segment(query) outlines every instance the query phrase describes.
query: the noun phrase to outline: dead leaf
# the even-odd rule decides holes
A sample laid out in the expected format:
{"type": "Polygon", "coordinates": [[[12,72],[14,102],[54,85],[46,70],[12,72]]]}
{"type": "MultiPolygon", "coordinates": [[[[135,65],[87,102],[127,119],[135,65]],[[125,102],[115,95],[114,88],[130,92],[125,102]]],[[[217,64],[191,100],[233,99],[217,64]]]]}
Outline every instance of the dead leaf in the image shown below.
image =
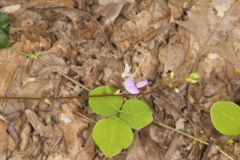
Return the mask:
{"type": "Polygon", "coordinates": [[[96,15],[100,15],[103,16],[101,20],[106,27],[108,27],[114,23],[114,22],[119,16],[124,5],[121,3],[119,4],[110,4],[102,6],[96,6],[98,7],[94,8],[94,11],[96,15]]]}
{"type": "MultiPolygon", "coordinates": [[[[202,10],[200,5],[200,11],[198,10],[194,11],[192,10],[188,12],[188,21],[176,21],[174,22],[185,28],[192,33],[194,37],[198,40],[200,48],[200,52],[205,52],[199,54],[205,54],[210,52],[214,50],[213,47],[218,48],[218,53],[224,58],[232,63],[236,65],[240,65],[240,58],[236,54],[236,53],[232,48],[234,40],[230,39],[237,36],[232,35],[231,29],[233,29],[238,18],[239,12],[236,8],[240,8],[240,1],[235,1],[229,2],[224,6],[225,8],[224,16],[219,16],[214,13],[214,7],[216,7],[215,3],[219,5],[217,0],[211,3],[209,2],[205,3],[208,4],[207,9],[205,4],[202,10]],[[225,48],[222,51],[221,48],[225,48]]],[[[201,3],[199,1],[199,6],[201,3]]]]}
{"type": "MultiPolygon", "coordinates": [[[[119,50],[123,52],[140,40],[144,39],[143,38],[142,35],[149,32],[150,30],[159,29],[159,32],[155,33],[155,36],[157,33],[163,35],[167,28],[165,27],[168,25],[169,17],[169,9],[165,1],[163,0],[159,1],[153,0],[149,1],[142,1],[140,4],[140,11],[135,11],[137,12],[128,17],[131,18],[127,21],[122,21],[116,22],[116,24],[113,28],[113,32],[111,37],[112,41],[116,44],[119,50]]],[[[150,35],[146,34],[145,38],[150,35]]]]}
{"type": "Polygon", "coordinates": [[[177,148],[181,148],[182,146],[186,144],[186,142],[184,140],[182,136],[178,137],[175,137],[172,141],[165,155],[164,154],[164,159],[169,160],[178,160],[183,159],[182,154],[181,156],[181,151],[177,148]]]}
{"type": "Polygon", "coordinates": [[[120,3],[126,3],[127,2],[132,3],[135,1],[133,0],[98,0],[98,3],[101,5],[106,5],[120,3]]]}
{"type": "Polygon", "coordinates": [[[146,153],[145,153],[143,145],[141,144],[141,140],[140,140],[138,135],[136,134],[135,133],[134,140],[131,146],[128,150],[127,153],[126,160],[147,160],[146,153]]]}
{"type": "Polygon", "coordinates": [[[0,120],[0,159],[5,160],[7,159],[8,143],[8,135],[6,131],[6,123],[0,120]]]}
{"type": "MultiPolygon", "coordinates": [[[[73,114],[74,106],[71,106],[67,104],[63,104],[61,107],[63,111],[62,111],[64,115],[71,119],[71,122],[67,123],[67,124],[62,121],[58,124],[58,127],[62,130],[64,138],[64,140],[66,144],[66,148],[68,153],[70,157],[74,158],[75,157],[79,154],[79,152],[83,152],[80,150],[84,150],[86,149],[89,151],[91,150],[93,146],[86,146],[86,148],[83,147],[84,139],[82,139],[79,137],[79,133],[82,134],[82,132],[86,129],[87,125],[87,124],[75,115],[73,114]]],[[[85,154],[86,158],[88,156],[92,157],[93,153],[89,152],[87,156],[87,152],[80,153],[82,154],[85,153],[86,155],[85,154]]]]}

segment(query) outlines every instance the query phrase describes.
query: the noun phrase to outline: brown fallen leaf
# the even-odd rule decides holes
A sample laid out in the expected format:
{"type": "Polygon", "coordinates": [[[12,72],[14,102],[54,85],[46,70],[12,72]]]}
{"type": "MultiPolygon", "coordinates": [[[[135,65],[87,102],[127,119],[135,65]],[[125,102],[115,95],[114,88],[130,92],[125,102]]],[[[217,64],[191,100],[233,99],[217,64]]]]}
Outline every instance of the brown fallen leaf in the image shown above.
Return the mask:
{"type": "Polygon", "coordinates": [[[92,157],[93,155],[94,154],[90,152],[82,152],[82,150],[93,151],[93,146],[89,146],[83,147],[83,144],[85,140],[78,136],[87,128],[87,123],[86,123],[80,118],[73,114],[74,106],[72,106],[69,104],[64,104],[61,106],[62,110],[62,114],[67,118],[69,119],[67,122],[60,118],[60,123],[59,121],[58,127],[62,130],[66,147],[67,153],[68,153],[70,157],[74,158],[75,157],[81,152],[81,156],[83,153],[87,154],[84,156],[88,157],[92,157]]]}
{"type": "Polygon", "coordinates": [[[106,5],[120,3],[126,3],[127,2],[132,3],[136,0],[98,0],[98,3],[101,5],[106,5]]]}
{"type": "Polygon", "coordinates": [[[178,160],[183,159],[184,159],[181,154],[180,148],[187,143],[184,140],[182,136],[178,137],[175,137],[172,141],[167,151],[164,156],[164,159],[168,160],[177,159],[175,160],[180,159],[178,160]]]}
{"type": "Polygon", "coordinates": [[[120,14],[122,9],[125,6],[121,3],[117,4],[110,4],[102,6],[98,6],[94,8],[94,11],[96,15],[100,15],[103,16],[101,20],[105,26],[106,27],[108,27],[113,24],[115,20],[119,17],[120,14]]]}
{"type": "Polygon", "coordinates": [[[7,128],[6,123],[1,120],[0,121],[0,159],[3,160],[7,160],[8,143],[8,135],[6,131],[7,128]]]}
{"type": "Polygon", "coordinates": [[[146,154],[144,150],[144,146],[141,144],[141,140],[139,138],[138,134],[135,134],[134,139],[134,140],[131,146],[128,150],[127,153],[126,160],[147,160],[146,154]]]}
{"type": "Polygon", "coordinates": [[[239,13],[240,1],[230,1],[228,2],[223,16],[220,16],[214,13],[215,5],[219,5],[218,2],[211,2],[213,3],[208,2],[204,4],[204,2],[199,1],[199,5],[200,11],[191,9],[188,13],[188,20],[184,21],[174,21],[178,24],[186,29],[194,35],[199,44],[201,54],[206,54],[213,51],[217,49],[217,53],[227,60],[234,64],[238,66],[240,65],[240,59],[232,47],[235,40],[240,38],[238,36],[237,39],[235,34],[234,36],[232,30],[235,28],[239,13]],[[208,4],[207,6],[206,8],[206,4],[208,4]]]}
{"type": "Polygon", "coordinates": [[[140,2],[137,6],[139,6],[139,8],[136,7],[136,9],[131,11],[129,15],[129,20],[122,20],[116,21],[116,25],[113,26],[112,31],[111,41],[117,46],[119,50],[123,52],[125,51],[130,47],[131,47],[144,38],[145,38],[150,35],[152,38],[153,36],[149,34],[145,34],[152,30],[159,29],[159,32],[156,32],[154,35],[158,34],[162,36],[164,36],[166,32],[165,31],[169,28],[165,27],[168,25],[170,12],[169,13],[169,9],[165,0],[155,1],[157,0],[151,0],[149,1],[145,0],[140,2]],[[142,35],[146,35],[147,36],[142,37],[142,35]]]}
{"type": "MultiPolygon", "coordinates": [[[[1,54],[0,59],[0,66],[1,64],[0,71],[0,78],[1,76],[0,83],[0,94],[1,96],[5,96],[12,81],[12,79],[20,62],[21,62],[21,56],[9,50],[1,50],[0,53],[1,54]]],[[[2,104],[2,101],[1,102],[2,104]]]]}

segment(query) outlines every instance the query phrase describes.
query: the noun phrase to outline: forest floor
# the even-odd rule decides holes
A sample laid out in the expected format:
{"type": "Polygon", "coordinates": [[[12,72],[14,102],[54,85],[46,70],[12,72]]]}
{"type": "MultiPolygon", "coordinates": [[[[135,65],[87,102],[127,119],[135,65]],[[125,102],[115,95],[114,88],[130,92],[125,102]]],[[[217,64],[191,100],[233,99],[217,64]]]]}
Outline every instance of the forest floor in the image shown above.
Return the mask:
{"type": "Polygon", "coordinates": [[[0,159],[17,160],[73,160],[99,160],[106,159],[92,139],[93,120],[97,120],[101,118],[90,110],[86,96],[88,92],[72,81],[56,73],[60,72],[91,89],[104,85],[113,86],[125,92],[122,75],[126,65],[130,65],[132,73],[137,70],[135,77],[135,81],[149,80],[149,85],[140,91],[150,93],[136,96],[146,101],[152,108],[154,119],[209,143],[207,145],[171,130],[152,124],[138,131],[134,131],[134,140],[130,147],[111,159],[116,160],[222,160],[230,159],[216,149],[216,145],[220,146],[222,150],[234,159],[240,159],[240,139],[236,137],[223,136],[213,127],[210,117],[210,109],[212,104],[219,100],[229,100],[239,103],[240,96],[240,0],[234,0],[72,0],[50,0],[46,1],[30,0],[0,0],[0,11],[8,13],[11,19],[10,28],[10,46],[18,50],[26,52],[37,52],[40,59],[48,64],[45,65],[9,49],[0,50],[0,96],[2,96],[0,103],[0,159]],[[26,99],[30,97],[67,97],[80,95],[84,98],[59,99],[51,100],[51,104],[39,99],[26,99]],[[196,83],[189,83],[185,80],[192,72],[200,75],[196,83]],[[2,97],[25,97],[25,99],[7,99],[2,97]]]}

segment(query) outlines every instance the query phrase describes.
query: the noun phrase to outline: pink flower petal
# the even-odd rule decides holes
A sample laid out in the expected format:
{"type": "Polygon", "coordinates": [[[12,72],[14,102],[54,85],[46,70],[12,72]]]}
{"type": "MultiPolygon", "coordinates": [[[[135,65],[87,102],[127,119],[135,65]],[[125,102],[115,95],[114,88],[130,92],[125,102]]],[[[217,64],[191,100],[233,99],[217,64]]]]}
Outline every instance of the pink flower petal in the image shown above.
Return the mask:
{"type": "Polygon", "coordinates": [[[133,79],[133,78],[130,77],[128,78],[124,81],[124,86],[127,91],[132,94],[136,94],[140,93],[139,89],[137,88],[133,79]]]}
{"type": "Polygon", "coordinates": [[[149,84],[148,80],[145,80],[138,82],[136,85],[137,88],[142,88],[148,85],[149,84]]]}

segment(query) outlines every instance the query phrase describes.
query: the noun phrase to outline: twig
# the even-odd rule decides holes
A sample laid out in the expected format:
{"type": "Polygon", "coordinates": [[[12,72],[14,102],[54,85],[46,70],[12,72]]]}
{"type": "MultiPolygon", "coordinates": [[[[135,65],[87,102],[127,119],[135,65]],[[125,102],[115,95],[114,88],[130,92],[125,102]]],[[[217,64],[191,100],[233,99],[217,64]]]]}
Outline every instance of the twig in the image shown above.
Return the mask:
{"type": "MultiPolygon", "coordinates": [[[[180,130],[178,130],[161,122],[159,121],[153,121],[153,125],[154,124],[158,126],[160,126],[166,129],[172,130],[172,131],[182,135],[186,137],[190,138],[201,143],[205,145],[210,145],[210,143],[208,142],[193,136],[187,133],[180,130]]],[[[214,146],[215,148],[227,158],[230,160],[235,160],[232,157],[222,150],[219,146],[215,145],[214,146]]]]}
{"type": "Polygon", "coordinates": [[[130,76],[133,78],[134,78],[139,71],[139,70],[143,63],[147,55],[146,53],[145,53],[142,59],[134,73],[130,76]]]}
{"type": "MultiPolygon", "coordinates": [[[[88,91],[88,92],[91,90],[89,89],[77,81],[75,80],[63,73],[58,71],[56,71],[57,73],[70,81],[84,89],[88,91]]],[[[18,53],[19,54],[21,54],[27,57],[29,57],[29,55],[24,52],[19,50],[12,47],[7,48],[18,53]]],[[[48,64],[48,63],[40,59],[33,59],[40,63],[46,66],[51,67],[55,67],[48,64]]]]}
{"type": "Polygon", "coordinates": [[[1,97],[0,95],[0,99],[18,100],[44,100],[46,98],[50,100],[54,100],[67,99],[80,99],[90,97],[100,97],[117,96],[121,96],[125,97],[136,96],[150,94],[156,92],[160,92],[156,90],[155,91],[143,92],[144,93],[134,94],[129,94],[125,93],[119,94],[111,94],[95,95],[88,95],[84,96],[82,95],[78,96],[74,96],[58,97],[21,97],[7,96],[3,96],[1,97]]]}
{"type": "Polygon", "coordinates": [[[77,81],[68,76],[63,73],[57,71],[58,74],[69,80],[82,88],[88,91],[89,93],[90,91],[90,89],[89,89],[77,81]]]}

